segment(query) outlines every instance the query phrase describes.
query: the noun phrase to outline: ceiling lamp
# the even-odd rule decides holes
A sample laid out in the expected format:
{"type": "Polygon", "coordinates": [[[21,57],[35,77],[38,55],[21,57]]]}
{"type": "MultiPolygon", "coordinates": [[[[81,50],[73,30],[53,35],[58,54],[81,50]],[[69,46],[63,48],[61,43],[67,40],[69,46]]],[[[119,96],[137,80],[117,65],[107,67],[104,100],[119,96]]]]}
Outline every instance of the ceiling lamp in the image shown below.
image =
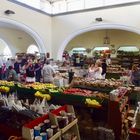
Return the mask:
{"type": "Polygon", "coordinates": [[[108,36],[108,30],[105,31],[105,36],[103,42],[103,44],[108,45],[106,44],[110,44],[110,38],[108,36]]]}
{"type": "Polygon", "coordinates": [[[103,20],[100,16],[99,18],[95,18],[95,21],[100,22],[104,21],[103,20]]]}
{"type": "Polygon", "coordinates": [[[11,10],[7,10],[3,12],[7,15],[14,14],[15,14],[15,12],[11,10]]]}

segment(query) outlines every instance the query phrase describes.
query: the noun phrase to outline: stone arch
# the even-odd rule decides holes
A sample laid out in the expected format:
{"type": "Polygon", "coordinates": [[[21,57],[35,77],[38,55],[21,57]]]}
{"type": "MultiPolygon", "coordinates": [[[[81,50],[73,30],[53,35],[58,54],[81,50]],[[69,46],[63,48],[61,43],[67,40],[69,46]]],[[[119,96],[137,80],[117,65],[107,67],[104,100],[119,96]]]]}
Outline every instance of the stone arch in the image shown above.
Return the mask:
{"type": "Polygon", "coordinates": [[[116,29],[128,31],[135,33],[140,34],[140,29],[137,29],[137,28],[125,25],[118,24],[116,23],[117,24],[113,23],[97,23],[99,24],[95,24],[91,26],[84,28],[81,29],[76,31],[71,34],[66,38],[65,39],[62,43],[60,47],[59,48],[57,55],[57,59],[60,60],[62,60],[62,55],[65,48],[70,41],[77,36],[86,32],[91,31],[99,30],[108,29],[116,29]]]}
{"type": "MultiPolygon", "coordinates": [[[[5,26],[6,23],[8,25],[12,28],[13,27],[17,29],[20,29],[24,31],[30,35],[32,38],[33,36],[33,38],[36,42],[39,48],[40,53],[41,52],[44,52],[45,50],[45,46],[43,41],[37,32],[32,29],[28,26],[24,24],[14,20],[6,18],[0,18],[0,24],[2,24],[2,26],[5,26]]],[[[9,47],[11,47],[10,45],[9,47]]]]}

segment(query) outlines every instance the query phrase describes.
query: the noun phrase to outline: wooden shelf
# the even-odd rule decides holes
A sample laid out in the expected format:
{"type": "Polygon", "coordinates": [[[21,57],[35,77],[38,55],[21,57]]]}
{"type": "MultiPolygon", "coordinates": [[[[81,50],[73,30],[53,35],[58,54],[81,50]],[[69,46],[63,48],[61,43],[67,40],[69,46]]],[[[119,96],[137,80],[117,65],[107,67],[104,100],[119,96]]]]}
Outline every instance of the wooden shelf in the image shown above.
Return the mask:
{"type": "Polygon", "coordinates": [[[118,99],[119,100],[114,101],[110,101],[109,103],[108,112],[108,125],[109,125],[112,130],[113,128],[113,130],[115,134],[115,140],[121,140],[122,132],[121,133],[122,129],[122,125],[127,116],[127,114],[129,110],[128,97],[126,93],[128,92],[124,92],[118,99]],[[127,104],[128,104],[128,108],[127,109],[125,113],[124,111],[124,115],[122,115],[122,111],[127,104]],[[120,101],[125,95],[126,99],[123,103],[123,104],[120,105],[120,101]]]}
{"type": "Polygon", "coordinates": [[[122,104],[120,108],[120,112],[122,112],[122,111],[126,105],[128,101],[128,97],[126,97],[126,99],[125,103],[122,104]]]}
{"type": "Polygon", "coordinates": [[[122,98],[123,97],[125,96],[128,91],[126,91],[119,97],[118,98],[116,101],[119,102],[122,98]]]}
{"type": "Polygon", "coordinates": [[[124,117],[123,119],[122,117],[122,124],[124,122],[127,117],[129,109],[128,109],[125,114],[124,117]]]}
{"type": "Polygon", "coordinates": [[[78,119],[76,119],[70,123],[65,127],[61,129],[62,134],[63,134],[71,128],[76,124],[77,124],[78,120],[78,119]]]}
{"type": "Polygon", "coordinates": [[[48,139],[50,140],[54,140],[60,137],[61,135],[61,131],[58,132],[50,138],[48,139]]]}
{"type": "MultiPolygon", "coordinates": [[[[69,113],[71,113],[75,114],[73,106],[68,105],[64,105],[66,106],[63,106],[53,111],[48,114],[47,113],[44,119],[44,116],[36,119],[35,120],[30,122],[31,124],[31,122],[34,123],[32,122],[37,121],[35,125],[36,126],[40,123],[42,123],[47,117],[47,119],[49,118],[51,122],[52,125],[57,125],[58,127],[58,122],[56,117],[60,112],[61,111],[63,110],[69,113]]],[[[77,123],[78,121],[78,119],[76,119],[70,123],[62,129],[58,129],[60,130],[50,138],[48,139],[51,140],[61,140],[63,134],[71,129],[72,133],[73,131],[76,137],[75,138],[75,139],[72,140],[80,140],[80,137],[77,123]]],[[[22,134],[23,138],[28,139],[26,140],[30,140],[33,138],[33,134],[32,136],[33,132],[32,131],[34,126],[33,126],[30,128],[29,128],[25,126],[23,126],[22,129],[22,134]]]]}

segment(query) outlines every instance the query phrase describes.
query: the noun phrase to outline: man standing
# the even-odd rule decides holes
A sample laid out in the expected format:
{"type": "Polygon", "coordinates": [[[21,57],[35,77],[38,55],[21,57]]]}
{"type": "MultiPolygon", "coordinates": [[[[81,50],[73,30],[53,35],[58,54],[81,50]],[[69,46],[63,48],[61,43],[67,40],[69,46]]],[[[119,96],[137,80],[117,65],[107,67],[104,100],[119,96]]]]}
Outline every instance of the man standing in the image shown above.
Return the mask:
{"type": "Polygon", "coordinates": [[[55,74],[55,71],[53,67],[51,66],[49,61],[46,61],[42,70],[42,75],[44,84],[45,83],[53,83],[54,78],[55,74]]]}

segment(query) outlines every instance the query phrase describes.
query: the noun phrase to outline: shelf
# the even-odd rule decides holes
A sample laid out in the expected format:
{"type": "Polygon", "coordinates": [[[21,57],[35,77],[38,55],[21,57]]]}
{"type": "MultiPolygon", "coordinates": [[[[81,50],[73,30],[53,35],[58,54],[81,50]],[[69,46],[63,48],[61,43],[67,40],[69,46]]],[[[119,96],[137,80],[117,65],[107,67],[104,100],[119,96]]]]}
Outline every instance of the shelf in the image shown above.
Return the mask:
{"type": "Polygon", "coordinates": [[[125,95],[128,91],[127,90],[119,97],[118,97],[117,101],[119,102],[122,98],[124,95],[125,97],[125,95]]]}
{"type": "Polygon", "coordinates": [[[50,138],[48,139],[50,140],[54,140],[60,137],[61,135],[61,131],[58,132],[50,138]]]}
{"type": "Polygon", "coordinates": [[[123,117],[122,122],[124,122],[128,114],[129,109],[125,112],[124,119],[123,117]]]}
{"type": "Polygon", "coordinates": [[[61,133],[63,134],[76,124],[78,121],[78,119],[75,119],[75,120],[68,124],[68,125],[61,129],[61,133]]]}
{"type": "Polygon", "coordinates": [[[120,106],[120,112],[122,112],[122,111],[126,105],[128,101],[128,97],[127,96],[125,103],[120,106]]]}

